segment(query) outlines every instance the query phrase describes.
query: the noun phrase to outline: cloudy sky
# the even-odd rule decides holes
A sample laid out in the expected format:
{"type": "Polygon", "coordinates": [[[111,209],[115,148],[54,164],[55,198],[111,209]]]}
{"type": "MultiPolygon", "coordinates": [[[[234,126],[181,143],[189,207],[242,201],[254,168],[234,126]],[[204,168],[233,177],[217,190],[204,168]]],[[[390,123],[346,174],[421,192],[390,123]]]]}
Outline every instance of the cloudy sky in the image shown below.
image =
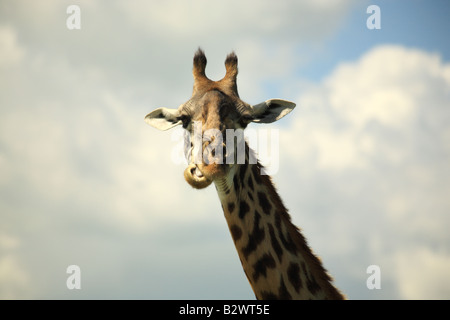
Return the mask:
{"type": "Polygon", "coordinates": [[[450,5],[446,0],[420,1],[312,1],[75,1],[46,0],[38,1],[0,1],[0,299],[119,299],[251,299],[255,298],[240,265],[214,187],[197,191],[183,181],[183,165],[172,161],[176,137],[172,132],[160,132],[146,125],[142,118],[156,107],[176,107],[189,98],[192,88],[192,55],[200,45],[208,56],[207,75],[219,80],[224,74],[223,60],[233,49],[239,58],[238,86],[242,99],[253,105],[273,97],[295,101],[298,107],[286,118],[270,127],[279,134],[279,165],[273,178],[295,224],[301,227],[311,246],[320,257],[342,291],[351,299],[450,299],[450,44],[448,40],[450,5]],[[77,264],[81,270],[81,290],[68,290],[66,268],[77,264]],[[67,6],[77,4],[81,11],[81,30],[67,29],[67,6]],[[381,29],[367,29],[367,7],[373,3],[380,7],[381,29]],[[369,265],[381,267],[381,289],[369,290],[366,284],[369,265]]]}

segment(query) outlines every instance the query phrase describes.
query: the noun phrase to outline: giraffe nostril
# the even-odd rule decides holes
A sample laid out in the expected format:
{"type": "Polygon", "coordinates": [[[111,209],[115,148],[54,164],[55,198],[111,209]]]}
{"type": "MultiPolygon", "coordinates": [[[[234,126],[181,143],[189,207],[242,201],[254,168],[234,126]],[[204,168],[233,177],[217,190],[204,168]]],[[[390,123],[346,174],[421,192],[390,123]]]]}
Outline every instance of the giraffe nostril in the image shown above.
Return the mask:
{"type": "Polygon", "coordinates": [[[197,176],[195,177],[201,178],[203,177],[203,173],[199,170],[197,166],[193,166],[190,168],[190,172],[192,176],[197,176]]]}
{"type": "Polygon", "coordinates": [[[197,168],[199,167],[195,167],[195,174],[198,178],[202,178],[203,177],[203,173],[197,168]]]}

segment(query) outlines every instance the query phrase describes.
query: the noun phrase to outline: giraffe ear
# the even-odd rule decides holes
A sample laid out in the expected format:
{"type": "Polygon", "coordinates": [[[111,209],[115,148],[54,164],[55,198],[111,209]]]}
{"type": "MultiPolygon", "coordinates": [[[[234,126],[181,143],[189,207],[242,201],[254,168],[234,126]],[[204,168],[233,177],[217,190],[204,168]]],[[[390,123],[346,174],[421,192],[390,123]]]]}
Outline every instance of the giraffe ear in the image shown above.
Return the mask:
{"type": "Polygon", "coordinates": [[[179,114],[178,109],[158,108],[151,112],[145,116],[145,122],[150,125],[160,130],[167,130],[181,124],[183,122],[178,118],[179,114]]]}
{"type": "Polygon", "coordinates": [[[276,121],[282,118],[292,111],[295,108],[296,104],[292,102],[284,100],[278,99],[271,99],[256,105],[252,106],[253,112],[253,117],[252,122],[259,123],[271,123],[276,121]]]}

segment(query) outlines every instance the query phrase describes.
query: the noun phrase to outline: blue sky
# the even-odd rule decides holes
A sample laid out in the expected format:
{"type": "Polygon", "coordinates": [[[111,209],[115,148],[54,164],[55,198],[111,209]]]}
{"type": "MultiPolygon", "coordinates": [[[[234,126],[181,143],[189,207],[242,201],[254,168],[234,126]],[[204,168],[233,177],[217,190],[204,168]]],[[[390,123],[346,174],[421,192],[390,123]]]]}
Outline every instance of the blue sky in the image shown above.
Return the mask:
{"type": "Polygon", "coordinates": [[[296,110],[270,128],[279,130],[279,169],[272,177],[293,218],[340,288],[351,299],[448,299],[450,295],[450,238],[448,234],[450,202],[450,149],[449,112],[450,91],[449,4],[445,1],[229,1],[108,1],[66,1],[48,0],[36,2],[22,1],[0,1],[0,232],[0,299],[96,299],[100,298],[173,299],[254,299],[241,267],[214,189],[194,190],[182,179],[184,167],[170,159],[175,145],[172,132],[160,132],[144,124],[144,115],[158,107],[176,107],[188,99],[192,89],[192,56],[200,45],[208,57],[207,74],[214,79],[223,77],[225,56],[234,49],[239,58],[238,86],[241,98],[252,105],[274,97],[297,102],[296,110]],[[66,8],[73,3],[81,8],[81,30],[66,29],[66,8]],[[381,30],[368,30],[366,8],[373,3],[381,8],[381,30]],[[81,266],[81,290],[67,290],[67,266],[81,266]],[[377,264],[381,270],[381,290],[368,290],[366,268],[377,264]]]}
{"type": "Polygon", "coordinates": [[[362,2],[347,13],[346,18],[332,36],[320,43],[319,48],[313,53],[317,54],[310,64],[301,70],[306,77],[317,80],[321,80],[325,76],[340,62],[354,60],[375,46],[381,44],[399,44],[409,47],[423,48],[431,52],[438,52],[447,61],[450,57],[450,44],[444,39],[442,33],[449,25],[448,16],[450,8],[446,1],[438,0],[426,5],[419,0],[411,1],[382,1],[362,2]],[[379,6],[381,11],[381,30],[369,30],[366,26],[366,21],[371,14],[366,13],[367,4],[374,4],[379,6]]]}

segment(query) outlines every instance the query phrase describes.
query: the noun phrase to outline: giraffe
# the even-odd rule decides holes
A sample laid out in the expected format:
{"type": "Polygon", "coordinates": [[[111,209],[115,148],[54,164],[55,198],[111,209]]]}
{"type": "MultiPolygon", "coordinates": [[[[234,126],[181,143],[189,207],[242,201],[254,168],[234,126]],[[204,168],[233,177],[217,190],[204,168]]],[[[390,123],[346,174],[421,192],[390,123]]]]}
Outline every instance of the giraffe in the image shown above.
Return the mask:
{"type": "Polygon", "coordinates": [[[249,105],[240,99],[237,88],[238,60],[234,52],[228,55],[225,60],[226,74],[220,81],[212,81],[205,74],[207,59],[200,47],[194,55],[193,64],[194,87],[191,98],[176,109],[159,108],[146,115],[145,120],[149,125],[161,130],[167,130],[181,124],[186,131],[185,150],[189,163],[184,172],[184,178],[193,188],[202,189],[213,183],[217,191],[228,227],[244,271],[257,299],[341,299],[345,298],[334,286],[330,277],[319,259],[312,251],[300,231],[292,222],[289,214],[276,190],[271,178],[262,172],[263,166],[257,161],[251,162],[252,151],[244,141],[244,161],[238,161],[237,145],[232,145],[231,151],[225,148],[239,139],[235,136],[229,139],[231,133],[245,129],[249,123],[270,123],[281,119],[295,108],[295,104],[285,100],[273,99],[254,105],[249,105]],[[231,157],[229,161],[218,161],[218,153],[231,157]],[[198,140],[194,135],[195,129],[205,135],[198,140]],[[206,135],[212,129],[214,135],[206,135]]]}

